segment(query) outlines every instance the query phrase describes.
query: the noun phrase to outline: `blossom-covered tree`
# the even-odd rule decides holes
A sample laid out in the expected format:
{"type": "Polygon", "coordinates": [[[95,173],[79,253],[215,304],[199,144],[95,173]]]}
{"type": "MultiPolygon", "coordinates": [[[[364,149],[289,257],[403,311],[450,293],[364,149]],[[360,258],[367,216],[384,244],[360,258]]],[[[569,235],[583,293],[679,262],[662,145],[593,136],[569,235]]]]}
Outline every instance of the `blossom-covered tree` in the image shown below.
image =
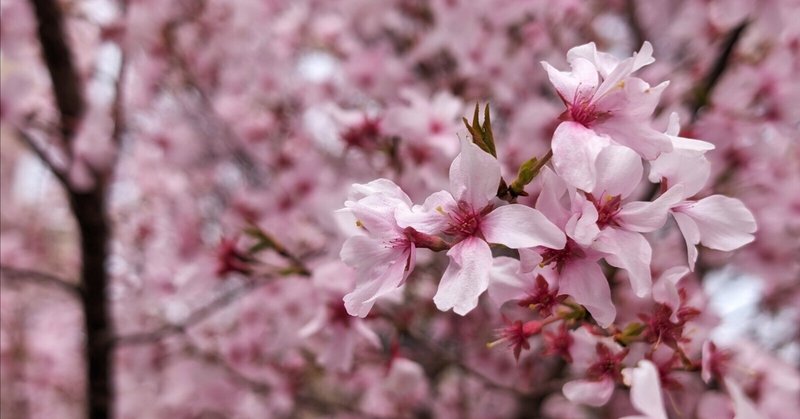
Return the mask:
{"type": "Polygon", "coordinates": [[[477,418],[790,418],[800,409],[800,191],[800,85],[793,80],[800,69],[800,5],[796,0],[682,1],[599,0],[575,1],[356,0],[332,1],[216,0],[1,0],[0,5],[0,152],[0,280],[0,416],[12,418],[408,417],[477,418]]]}

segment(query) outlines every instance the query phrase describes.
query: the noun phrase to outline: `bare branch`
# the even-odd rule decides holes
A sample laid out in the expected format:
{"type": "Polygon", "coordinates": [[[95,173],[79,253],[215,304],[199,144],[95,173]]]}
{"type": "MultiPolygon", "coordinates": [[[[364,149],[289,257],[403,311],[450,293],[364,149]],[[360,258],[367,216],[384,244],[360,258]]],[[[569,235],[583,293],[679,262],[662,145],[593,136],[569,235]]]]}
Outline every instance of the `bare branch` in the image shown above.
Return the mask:
{"type": "Polygon", "coordinates": [[[61,132],[65,142],[69,142],[73,137],[85,110],[85,102],[83,97],[81,80],[74,64],[65,29],[63,13],[57,0],[30,0],[35,12],[38,24],[38,36],[41,44],[43,57],[50,76],[58,110],[61,117],[61,132]]]}
{"type": "Polygon", "coordinates": [[[249,281],[244,284],[223,293],[189,314],[182,322],[167,324],[150,331],[130,334],[116,337],[112,340],[112,344],[119,346],[128,345],[136,345],[153,343],[172,335],[182,333],[191,327],[201,322],[229,305],[252,290],[270,283],[269,281],[249,281]]]}
{"type": "Polygon", "coordinates": [[[694,92],[694,96],[690,106],[692,114],[692,122],[696,121],[702,108],[710,103],[712,92],[721,77],[727,69],[732,55],[736,45],[740,39],[750,22],[745,20],[729,31],[724,41],[720,47],[718,56],[701,84],[694,92]]]}
{"type": "Polygon", "coordinates": [[[271,389],[268,383],[255,380],[241,373],[218,354],[214,352],[203,350],[191,341],[187,340],[185,344],[185,352],[189,355],[202,360],[207,363],[217,366],[224,370],[232,380],[239,384],[243,385],[253,391],[259,394],[266,395],[270,393],[271,389]]]}
{"type": "Polygon", "coordinates": [[[53,287],[60,290],[65,291],[69,294],[78,297],[81,293],[81,289],[78,285],[71,283],[64,279],[48,273],[32,270],[1,265],[0,268],[0,278],[8,281],[19,282],[25,282],[42,286],[53,287]]]}
{"type": "Polygon", "coordinates": [[[63,169],[59,168],[45,150],[42,149],[30,135],[23,130],[18,128],[16,132],[21,141],[27,146],[57,179],[65,189],[69,190],[69,184],[67,174],[63,169]]]}
{"type": "Polygon", "coordinates": [[[625,6],[625,10],[627,21],[635,41],[635,44],[637,48],[639,47],[648,39],[639,19],[638,14],[636,0],[626,0],[625,6]]]}

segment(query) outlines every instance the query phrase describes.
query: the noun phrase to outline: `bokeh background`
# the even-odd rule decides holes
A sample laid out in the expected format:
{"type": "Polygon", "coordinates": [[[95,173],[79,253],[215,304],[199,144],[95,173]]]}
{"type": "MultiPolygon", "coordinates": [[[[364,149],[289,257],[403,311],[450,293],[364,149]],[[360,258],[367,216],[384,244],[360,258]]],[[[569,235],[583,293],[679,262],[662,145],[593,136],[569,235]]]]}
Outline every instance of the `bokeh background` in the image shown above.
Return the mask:
{"type": "MultiPolygon", "coordinates": [[[[490,103],[504,172],[512,174],[523,160],[545,153],[562,107],[539,63],[544,60],[564,69],[567,49],[592,40],[599,48],[624,58],[649,40],[657,60],[640,75],[651,84],[670,79],[653,124],[663,130],[672,111],[680,115],[685,135],[715,143],[712,180],[703,194],[722,193],[742,199],[756,216],[759,227],[755,243],[729,255],[702,249],[698,269],[687,282],[703,296],[707,333],[753,368],[749,393],[768,418],[798,410],[800,381],[800,127],[800,3],[795,0],[610,0],[606,1],[310,0],[0,0],[0,153],[0,277],[0,414],[5,418],[77,418],[106,411],[123,418],[390,417],[612,417],[615,408],[584,410],[569,406],[560,395],[562,379],[552,362],[527,355],[516,364],[509,351],[486,349],[498,316],[479,311],[465,318],[437,312],[430,302],[443,261],[424,254],[401,304],[387,302],[393,317],[368,319],[380,340],[302,333],[303,326],[353,284],[336,260],[344,235],[332,211],[341,207],[350,184],[385,176],[395,180],[417,201],[447,183],[447,168],[466,132],[460,119],[471,114],[475,102],[490,103]],[[253,225],[275,241],[252,265],[242,253],[252,241],[253,225]],[[324,362],[332,348],[355,353],[348,363],[324,362]],[[114,393],[89,386],[90,377],[98,379],[114,393]],[[87,394],[99,395],[89,410],[87,394]]],[[[672,229],[654,241],[654,270],[685,259],[683,239],[672,229]]],[[[695,417],[707,417],[689,389],[674,402],[695,417]]]]}

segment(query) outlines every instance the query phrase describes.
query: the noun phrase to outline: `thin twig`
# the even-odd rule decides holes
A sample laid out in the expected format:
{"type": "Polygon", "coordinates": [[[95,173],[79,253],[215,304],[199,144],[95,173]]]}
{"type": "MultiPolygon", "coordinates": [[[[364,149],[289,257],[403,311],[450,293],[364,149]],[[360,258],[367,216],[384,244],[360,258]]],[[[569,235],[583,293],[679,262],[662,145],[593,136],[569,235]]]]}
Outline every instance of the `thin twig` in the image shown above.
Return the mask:
{"type": "Polygon", "coordinates": [[[243,374],[231,365],[221,356],[215,352],[204,350],[188,339],[185,343],[185,353],[202,360],[207,363],[217,366],[224,370],[228,375],[232,379],[237,383],[245,386],[251,390],[259,394],[266,395],[270,393],[271,388],[268,383],[259,381],[251,378],[243,374]]]}
{"type": "Polygon", "coordinates": [[[71,283],[66,280],[54,275],[48,273],[32,270],[1,265],[0,268],[0,278],[10,281],[23,282],[44,286],[50,286],[65,291],[69,294],[75,296],[80,296],[81,292],[81,288],[76,284],[71,283]]]}
{"type": "Polygon", "coordinates": [[[701,109],[710,103],[713,90],[730,64],[730,60],[736,45],[741,38],[745,30],[749,24],[749,20],[744,20],[727,34],[725,39],[721,46],[716,59],[700,86],[694,92],[694,96],[690,108],[693,122],[697,121],[701,109]]]}
{"type": "Polygon", "coordinates": [[[165,324],[151,331],[134,333],[117,337],[112,340],[112,344],[117,346],[146,344],[156,342],[162,339],[175,334],[182,333],[189,328],[201,322],[229,305],[252,290],[270,283],[270,281],[249,281],[237,287],[223,293],[213,299],[208,303],[202,306],[191,313],[181,322],[165,324]]]}
{"type": "Polygon", "coordinates": [[[66,172],[57,166],[47,153],[42,149],[30,135],[23,130],[18,128],[16,132],[21,141],[30,149],[45,166],[56,178],[63,187],[68,191],[70,186],[68,180],[66,172]]]}
{"type": "Polygon", "coordinates": [[[637,9],[636,0],[626,0],[625,7],[625,11],[628,23],[634,38],[637,47],[641,46],[648,38],[639,20],[637,9]]]}

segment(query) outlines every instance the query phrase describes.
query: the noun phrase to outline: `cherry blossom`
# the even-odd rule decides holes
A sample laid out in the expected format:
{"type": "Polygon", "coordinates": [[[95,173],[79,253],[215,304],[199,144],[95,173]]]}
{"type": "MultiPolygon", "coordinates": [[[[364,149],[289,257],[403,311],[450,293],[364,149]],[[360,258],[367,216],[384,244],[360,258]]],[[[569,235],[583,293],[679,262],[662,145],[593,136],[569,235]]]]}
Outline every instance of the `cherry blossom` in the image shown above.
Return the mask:
{"type": "Polygon", "coordinates": [[[493,200],[500,182],[500,166],[497,160],[472,143],[463,140],[461,151],[450,167],[450,191],[440,191],[427,198],[423,204],[400,216],[402,225],[429,234],[443,233],[453,238],[452,246],[447,253],[451,261],[441,279],[434,301],[441,311],[452,309],[458,314],[465,315],[477,306],[479,297],[488,287],[492,257],[489,243],[501,244],[511,248],[528,248],[538,246],[553,248],[563,248],[565,241],[563,233],[537,210],[518,204],[497,206],[493,200]]]}

